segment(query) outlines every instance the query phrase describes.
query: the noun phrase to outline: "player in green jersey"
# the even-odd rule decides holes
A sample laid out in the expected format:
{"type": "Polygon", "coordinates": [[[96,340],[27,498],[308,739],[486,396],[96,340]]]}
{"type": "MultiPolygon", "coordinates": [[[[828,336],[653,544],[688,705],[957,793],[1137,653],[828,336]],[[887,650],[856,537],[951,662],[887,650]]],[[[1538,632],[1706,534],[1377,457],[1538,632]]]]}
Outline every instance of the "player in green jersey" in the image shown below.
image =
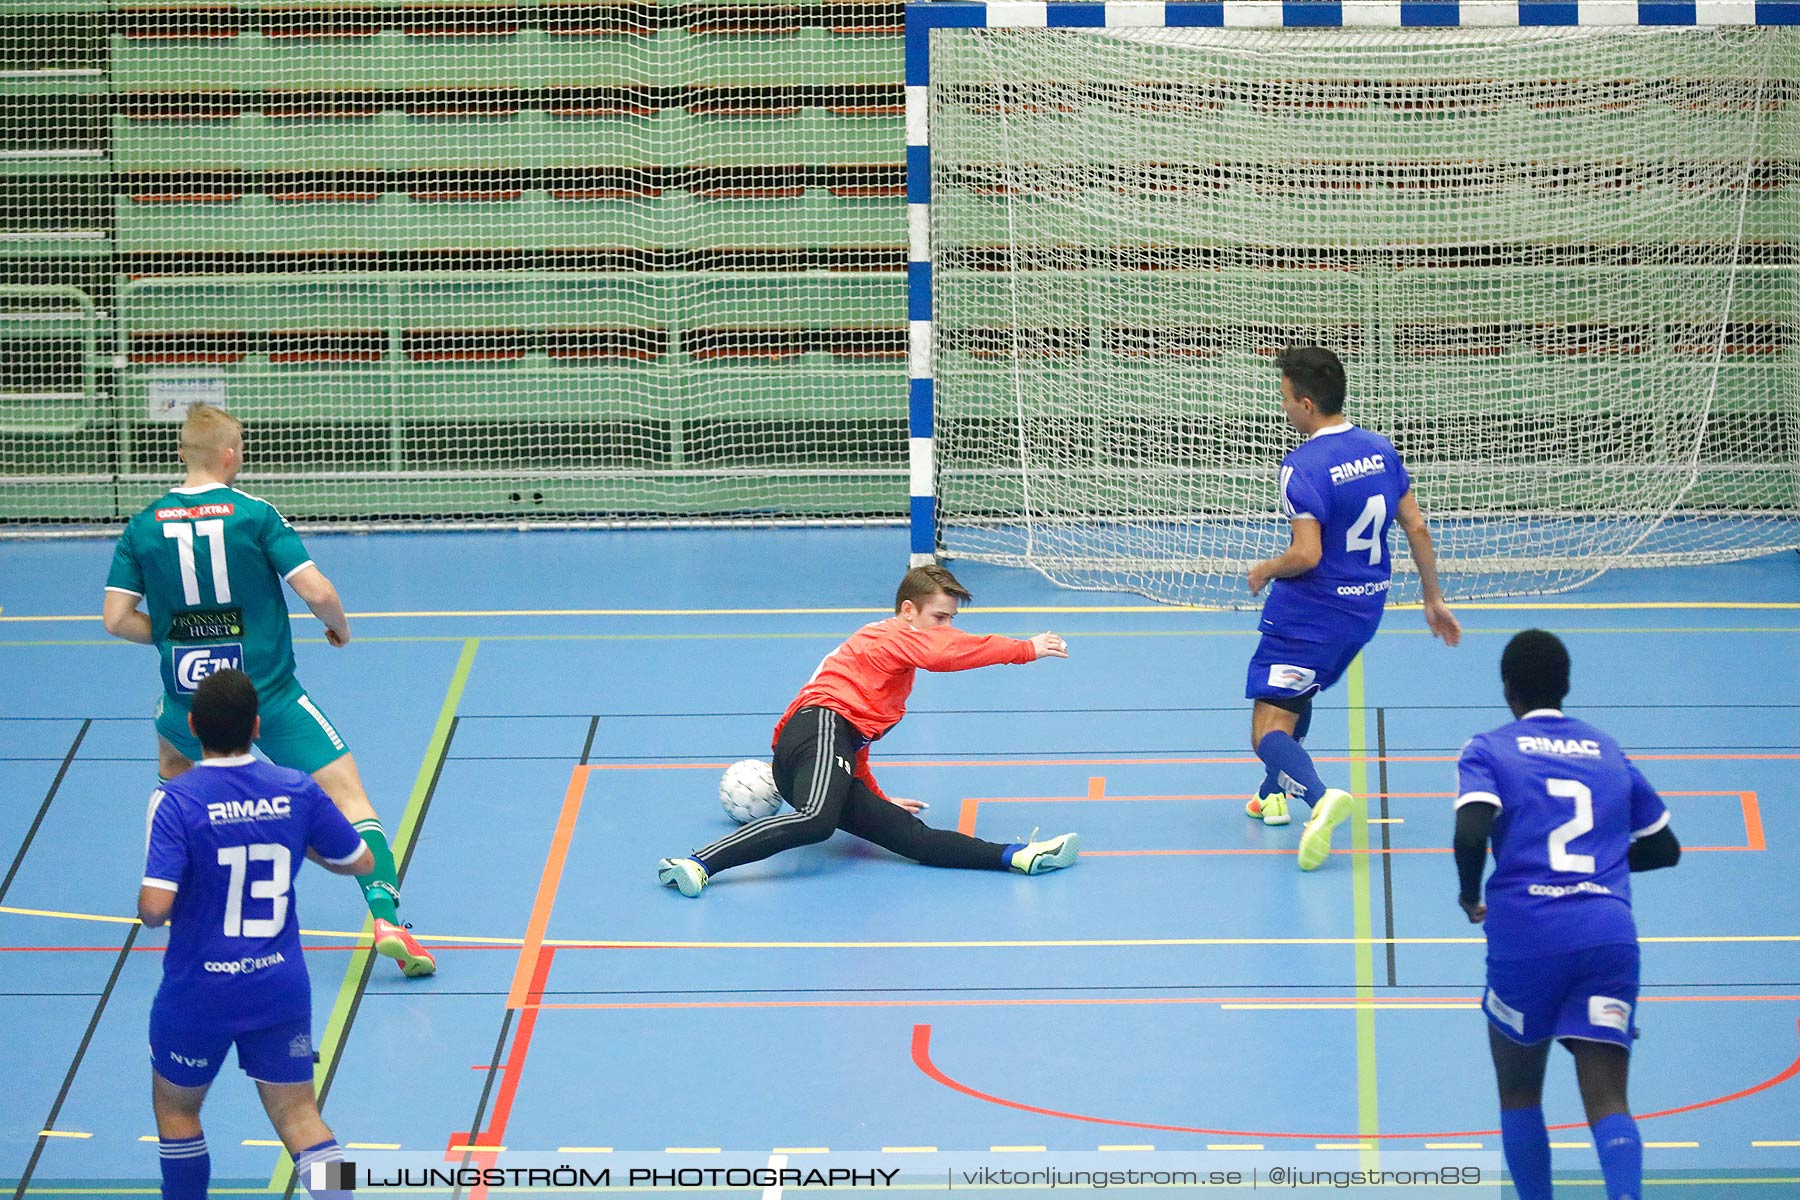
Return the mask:
{"type": "Polygon", "coordinates": [[[204,678],[227,667],[248,673],[259,695],[262,721],[256,745],[275,764],[309,772],[371,848],[377,866],[361,885],[374,921],[376,949],[397,961],[408,977],[433,974],[436,962],[397,919],[399,893],[395,860],[347,745],[296,678],[284,579],[324,625],[328,644],[342,648],[350,639],[349,625],[336,589],[309,558],[297,533],[272,506],[231,486],[243,463],[241,422],[219,408],[195,404],[182,427],[181,450],[187,478],[131,519],[117,544],[106,587],[103,614],[107,632],[131,642],[158,647],[164,688],[156,710],[160,778],[168,780],[191,768],[202,752],[187,723],[192,694],[204,678]]]}

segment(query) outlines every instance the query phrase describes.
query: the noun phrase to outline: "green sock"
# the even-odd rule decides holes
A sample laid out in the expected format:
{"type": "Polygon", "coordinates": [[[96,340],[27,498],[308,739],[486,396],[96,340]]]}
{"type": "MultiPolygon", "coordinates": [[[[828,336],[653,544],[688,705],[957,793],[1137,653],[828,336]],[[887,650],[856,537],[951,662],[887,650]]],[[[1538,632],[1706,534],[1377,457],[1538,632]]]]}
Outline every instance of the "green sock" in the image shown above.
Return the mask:
{"type": "Polygon", "coordinates": [[[354,827],[374,856],[375,864],[373,872],[362,879],[361,884],[367,906],[375,918],[398,924],[397,911],[399,892],[395,859],[378,819],[356,822],[354,827]]]}

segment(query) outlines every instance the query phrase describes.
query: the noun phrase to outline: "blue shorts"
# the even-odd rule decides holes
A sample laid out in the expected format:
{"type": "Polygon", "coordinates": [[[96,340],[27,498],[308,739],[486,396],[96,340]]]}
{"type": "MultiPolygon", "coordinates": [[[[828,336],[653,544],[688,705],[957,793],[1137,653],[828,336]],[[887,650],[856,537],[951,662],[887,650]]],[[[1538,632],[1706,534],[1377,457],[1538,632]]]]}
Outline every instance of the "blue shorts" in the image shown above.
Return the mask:
{"type": "Polygon", "coordinates": [[[154,1008],[151,1017],[149,1049],[154,1072],[179,1087],[198,1088],[211,1084],[222,1066],[225,1054],[235,1042],[239,1067],[254,1080],[275,1084],[311,1083],[314,1067],[309,1018],[280,1022],[266,1027],[234,1033],[185,1027],[160,1019],[154,1008]]]}
{"type": "Polygon", "coordinates": [[[1338,681],[1370,638],[1364,637],[1354,641],[1320,642],[1303,640],[1265,631],[1248,666],[1245,696],[1250,699],[1279,700],[1296,700],[1327,689],[1338,681]]]}
{"type": "Polygon", "coordinates": [[[1614,1043],[1629,1049],[1636,1034],[1635,1018],[1639,986],[1639,950],[1636,943],[1604,945],[1531,959],[1487,961],[1487,986],[1483,1006],[1490,1024],[1515,1043],[1533,1045],[1555,1037],[1614,1043]]]}

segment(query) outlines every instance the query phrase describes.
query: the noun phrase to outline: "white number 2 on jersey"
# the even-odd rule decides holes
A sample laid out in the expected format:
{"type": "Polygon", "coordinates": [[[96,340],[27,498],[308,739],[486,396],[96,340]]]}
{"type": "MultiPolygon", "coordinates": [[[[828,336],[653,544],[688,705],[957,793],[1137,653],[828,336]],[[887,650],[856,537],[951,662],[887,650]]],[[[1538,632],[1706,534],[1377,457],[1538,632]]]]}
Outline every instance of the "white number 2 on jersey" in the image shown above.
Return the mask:
{"type": "Polygon", "coordinates": [[[1551,796],[1573,800],[1574,816],[1568,821],[1552,830],[1548,837],[1549,866],[1555,871],[1578,874],[1593,874],[1597,865],[1592,855],[1570,853],[1567,848],[1570,842],[1593,829],[1594,823],[1591,790],[1579,781],[1564,779],[1549,779],[1547,783],[1547,791],[1551,796]]]}
{"type": "Polygon", "coordinates": [[[1384,494],[1378,493],[1369,497],[1360,516],[1348,531],[1346,538],[1346,553],[1367,549],[1369,565],[1378,565],[1381,561],[1383,547],[1381,534],[1387,515],[1387,502],[1384,494]]]}
{"type": "Polygon", "coordinates": [[[290,850],[284,845],[273,842],[217,848],[217,862],[230,870],[223,926],[225,937],[265,938],[275,936],[283,927],[289,903],[288,896],[292,878],[290,850]],[[253,899],[273,901],[271,916],[264,918],[243,919],[242,912],[249,862],[270,862],[273,870],[269,879],[248,880],[248,894],[253,899]]]}
{"type": "Polygon", "coordinates": [[[231,602],[231,591],[228,575],[225,544],[224,521],[216,518],[193,523],[175,522],[163,525],[164,538],[176,540],[185,601],[190,607],[201,604],[194,543],[196,533],[209,543],[214,596],[213,603],[224,604],[231,602]]]}

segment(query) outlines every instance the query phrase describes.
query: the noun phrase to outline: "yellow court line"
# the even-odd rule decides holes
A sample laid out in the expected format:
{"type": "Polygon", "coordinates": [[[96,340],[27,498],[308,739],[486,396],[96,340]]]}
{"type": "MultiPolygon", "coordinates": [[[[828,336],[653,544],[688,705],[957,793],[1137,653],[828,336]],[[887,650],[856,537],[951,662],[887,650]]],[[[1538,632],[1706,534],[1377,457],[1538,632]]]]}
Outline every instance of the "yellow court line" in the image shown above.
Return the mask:
{"type": "Polygon", "coordinates": [[[90,1132],[66,1131],[44,1129],[39,1132],[39,1137],[55,1137],[77,1139],[89,1139],[94,1135],[90,1132]]]}
{"type": "Polygon", "coordinates": [[[1751,1146],[1761,1148],[1785,1148],[1800,1147],[1800,1141],[1794,1140],[1782,1140],[1778,1141],[1752,1141],[1751,1146]]]}
{"type": "MultiPolygon", "coordinates": [[[[891,615],[887,609],[860,607],[791,607],[787,608],[561,609],[416,610],[358,612],[347,614],[352,620],[473,618],[773,616],[891,615]]],[[[1800,611],[1800,602],[1766,601],[1632,601],[1628,602],[1464,602],[1454,605],[1460,611],[1549,611],[1753,610],[1800,611]]],[[[1144,605],[970,606],[971,613],[1061,615],[1108,614],[1182,614],[1244,611],[1223,606],[1144,605]]],[[[0,616],[0,623],[99,622],[99,613],[0,616]]],[[[1407,603],[1390,605],[1395,610],[1418,610],[1421,604],[1407,603]]],[[[308,621],[315,619],[308,613],[294,613],[289,620],[308,621]]]]}
{"type": "Polygon", "coordinates": [[[1646,1148],[1698,1148],[1700,1143],[1696,1141],[1684,1141],[1652,1142],[1646,1141],[1641,1144],[1646,1148]]]}
{"type": "MultiPolygon", "coordinates": [[[[1264,938],[1222,937],[1218,938],[1142,938],[867,941],[652,941],[601,938],[544,939],[544,945],[560,948],[701,950],[962,949],[1169,947],[1212,946],[1483,945],[1482,937],[1316,937],[1264,938]]],[[[1686,944],[1800,943],[1800,934],[1769,934],[1765,935],[1640,935],[1640,943],[1686,944]]],[[[0,905],[0,915],[18,915],[77,921],[136,924],[136,918],[0,905]]],[[[442,934],[417,936],[423,942],[505,946],[523,946],[524,938],[442,934]]],[[[360,931],[301,929],[302,936],[359,941],[366,936],[360,931]]]]}
{"type": "Polygon", "coordinates": [[[1582,1149],[1590,1147],[1592,1143],[1585,1141],[1580,1141],[1560,1142],[1554,1141],[1549,1144],[1554,1149],[1582,1149]]]}
{"type": "Polygon", "coordinates": [[[380,1143],[350,1142],[344,1144],[344,1149],[359,1150],[378,1150],[383,1151],[400,1150],[403,1146],[398,1143],[380,1143]]]}

